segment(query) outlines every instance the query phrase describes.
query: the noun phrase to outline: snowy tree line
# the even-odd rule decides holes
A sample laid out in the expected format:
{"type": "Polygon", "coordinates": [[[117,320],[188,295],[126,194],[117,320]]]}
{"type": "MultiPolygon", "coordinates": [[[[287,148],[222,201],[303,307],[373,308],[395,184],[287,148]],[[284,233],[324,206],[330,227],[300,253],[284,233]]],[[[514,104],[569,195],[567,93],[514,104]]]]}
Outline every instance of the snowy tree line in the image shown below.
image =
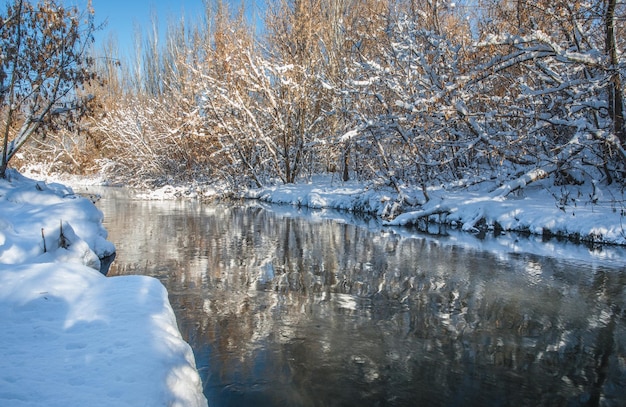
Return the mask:
{"type": "Polygon", "coordinates": [[[626,160],[623,91],[626,5],[620,0],[558,1],[478,0],[457,3],[435,0],[270,0],[261,32],[247,22],[244,9],[231,10],[221,1],[207,2],[204,23],[190,24],[183,20],[170,24],[165,36],[159,35],[156,20],[148,34],[137,40],[135,65],[120,64],[114,41],[101,48],[94,60],[107,85],[91,89],[99,101],[85,127],[89,129],[88,143],[66,131],[46,140],[47,149],[66,151],[71,160],[59,161],[82,171],[105,165],[113,175],[159,183],[170,180],[227,181],[233,186],[259,186],[277,182],[292,183],[319,173],[332,173],[343,180],[356,179],[394,187],[400,194],[405,186],[421,186],[428,201],[427,187],[444,184],[464,185],[494,178],[504,187],[496,192],[504,195],[535,180],[550,177],[560,186],[596,181],[625,183],[626,160]]]}

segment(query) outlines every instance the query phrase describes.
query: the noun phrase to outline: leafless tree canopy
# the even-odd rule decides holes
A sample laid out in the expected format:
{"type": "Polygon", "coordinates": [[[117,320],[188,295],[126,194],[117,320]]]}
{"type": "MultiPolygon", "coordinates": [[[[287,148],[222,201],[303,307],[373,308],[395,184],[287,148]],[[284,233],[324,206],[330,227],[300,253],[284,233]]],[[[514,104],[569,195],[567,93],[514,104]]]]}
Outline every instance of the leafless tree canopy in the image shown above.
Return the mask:
{"type": "MultiPolygon", "coordinates": [[[[53,166],[65,165],[83,171],[104,166],[114,175],[158,183],[170,180],[225,181],[235,187],[245,185],[258,186],[276,182],[291,183],[320,173],[336,173],[342,180],[357,179],[393,186],[399,193],[404,185],[426,188],[446,182],[474,182],[493,177],[503,180],[550,178],[564,185],[596,181],[624,183],[626,161],[623,92],[625,4],[616,0],[572,1],[483,0],[463,2],[400,0],[269,0],[262,28],[250,26],[244,9],[229,9],[223,1],[206,1],[206,16],[200,25],[181,20],[170,24],[162,42],[156,21],[137,42],[137,57],[133,62],[119,61],[114,41],[93,52],[99,73],[110,85],[90,89],[98,100],[90,117],[80,123],[89,130],[89,138],[76,136],[76,131],[58,130],[49,140],[28,152],[37,160],[37,151],[55,151],[67,158],[49,163],[53,166]]],[[[41,45],[62,43],[72,64],[59,66],[68,71],[58,86],[50,79],[29,86],[42,94],[37,85],[64,95],[53,102],[57,103],[78,94],[74,89],[88,78],[82,58],[82,37],[72,33],[71,14],[59,19],[64,35],[52,30],[41,45]]],[[[30,105],[23,103],[22,79],[15,81],[10,57],[3,56],[3,112],[10,139],[17,126],[12,121],[28,116],[30,105]]],[[[9,17],[28,2],[14,2],[2,23],[3,36],[14,49],[30,39],[22,31],[37,32],[38,14],[21,13],[31,26],[18,23],[9,17]]]]}
{"type": "Polygon", "coordinates": [[[27,0],[8,2],[0,18],[0,40],[2,53],[0,57],[0,109],[3,144],[0,165],[0,177],[4,177],[8,163],[32,135],[38,134],[45,138],[46,134],[72,130],[89,107],[92,97],[83,92],[83,86],[97,78],[91,67],[93,62],[87,51],[94,28],[92,14],[80,14],[76,8],[64,8],[61,2],[50,0],[34,3],[27,0]]]}

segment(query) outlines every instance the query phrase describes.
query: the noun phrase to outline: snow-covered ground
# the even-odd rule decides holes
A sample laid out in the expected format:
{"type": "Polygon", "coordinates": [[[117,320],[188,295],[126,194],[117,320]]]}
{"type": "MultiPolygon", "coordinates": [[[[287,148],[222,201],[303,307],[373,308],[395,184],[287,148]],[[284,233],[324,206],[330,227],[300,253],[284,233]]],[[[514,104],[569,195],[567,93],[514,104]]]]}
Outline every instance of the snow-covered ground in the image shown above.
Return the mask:
{"type": "Polygon", "coordinates": [[[155,279],[143,276],[106,277],[99,272],[100,258],[114,252],[114,245],[107,241],[100,211],[87,199],[75,195],[71,189],[59,184],[40,182],[26,178],[10,170],[6,180],[0,180],[0,349],[0,406],[171,406],[190,407],[207,405],[191,348],[181,337],[165,288],[155,279]]]}
{"type": "Polygon", "coordinates": [[[417,224],[421,221],[449,225],[473,234],[482,229],[527,232],[536,235],[558,235],[590,242],[626,245],[626,197],[617,185],[611,187],[598,185],[565,188],[553,186],[548,182],[537,182],[507,196],[491,182],[483,182],[472,185],[457,186],[451,185],[439,188],[430,188],[428,194],[430,199],[426,204],[423,194],[417,189],[402,190],[406,201],[415,203],[413,207],[405,205],[396,207],[398,193],[388,188],[370,188],[365,184],[353,182],[343,183],[325,177],[309,183],[268,187],[248,191],[244,196],[269,202],[317,208],[331,208],[372,213],[384,219],[384,224],[390,226],[403,226],[417,224]]]}

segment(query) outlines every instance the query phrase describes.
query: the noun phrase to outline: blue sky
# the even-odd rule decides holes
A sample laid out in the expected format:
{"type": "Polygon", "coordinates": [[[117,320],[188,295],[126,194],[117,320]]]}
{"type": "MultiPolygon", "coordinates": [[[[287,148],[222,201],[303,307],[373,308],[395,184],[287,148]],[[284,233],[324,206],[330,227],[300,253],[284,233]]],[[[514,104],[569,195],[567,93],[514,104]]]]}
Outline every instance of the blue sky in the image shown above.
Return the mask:
{"type": "MultiPolygon", "coordinates": [[[[201,21],[204,15],[204,0],[92,0],[92,4],[95,11],[96,23],[107,22],[105,29],[96,35],[96,41],[101,41],[112,35],[117,39],[121,52],[129,52],[133,47],[136,29],[137,25],[144,31],[148,30],[151,25],[151,14],[156,11],[161,31],[165,32],[165,27],[170,19],[179,20],[184,14],[186,21],[201,21]]],[[[265,0],[243,0],[250,16],[263,14],[265,0]]],[[[77,5],[83,10],[86,6],[88,0],[63,0],[67,5],[77,5]]],[[[241,5],[242,0],[224,0],[232,5],[233,9],[241,5]]]]}

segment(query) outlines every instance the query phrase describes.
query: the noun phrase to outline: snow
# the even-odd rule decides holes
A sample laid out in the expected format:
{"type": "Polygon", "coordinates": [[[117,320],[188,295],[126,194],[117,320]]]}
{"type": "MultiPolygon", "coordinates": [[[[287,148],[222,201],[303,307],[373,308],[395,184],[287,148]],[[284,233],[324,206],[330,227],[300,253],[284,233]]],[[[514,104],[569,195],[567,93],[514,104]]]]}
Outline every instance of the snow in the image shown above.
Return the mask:
{"type": "MultiPolygon", "coordinates": [[[[423,220],[433,223],[459,226],[462,231],[478,233],[478,223],[483,222],[480,228],[493,229],[497,226],[504,231],[518,231],[542,236],[546,234],[573,237],[590,242],[626,245],[626,214],[624,193],[617,187],[611,188],[604,186],[605,192],[601,191],[597,183],[593,186],[564,189],[550,185],[551,180],[537,181],[514,193],[505,194],[492,183],[484,182],[472,186],[429,188],[430,200],[413,208],[405,206],[400,214],[394,217],[389,215],[397,193],[389,188],[373,188],[364,183],[354,182],[343,183],[335,179],[319,177],[310,183],[272,186],[247,191],[244,197],[274,203],[319,208],[329,208],[371,213],[385,219],[384,226],[411,226],[423,220]],[[600,195],[604,199],[596,199],[600,195]]],[[[402,193],[411,200],[424,200],[417,189],[407,189],[402,193]]],[[[507,193],[523,185],[507,185],[507,193]]]]}
{"type": "Polygon", "coordinates": [[[181,337],[165,288],[158,280],[144,276],[106,277],[99,272],[100,259],[114,252],[114,245],[107,241],[100,211],[87,199],[75,195],[71,189],[59,184],[33,181],[9,169],[7,180],[0,180],[0,322],[0,406],[171,406],[190,407],[207,405],[191,348],[181,337]]]}

